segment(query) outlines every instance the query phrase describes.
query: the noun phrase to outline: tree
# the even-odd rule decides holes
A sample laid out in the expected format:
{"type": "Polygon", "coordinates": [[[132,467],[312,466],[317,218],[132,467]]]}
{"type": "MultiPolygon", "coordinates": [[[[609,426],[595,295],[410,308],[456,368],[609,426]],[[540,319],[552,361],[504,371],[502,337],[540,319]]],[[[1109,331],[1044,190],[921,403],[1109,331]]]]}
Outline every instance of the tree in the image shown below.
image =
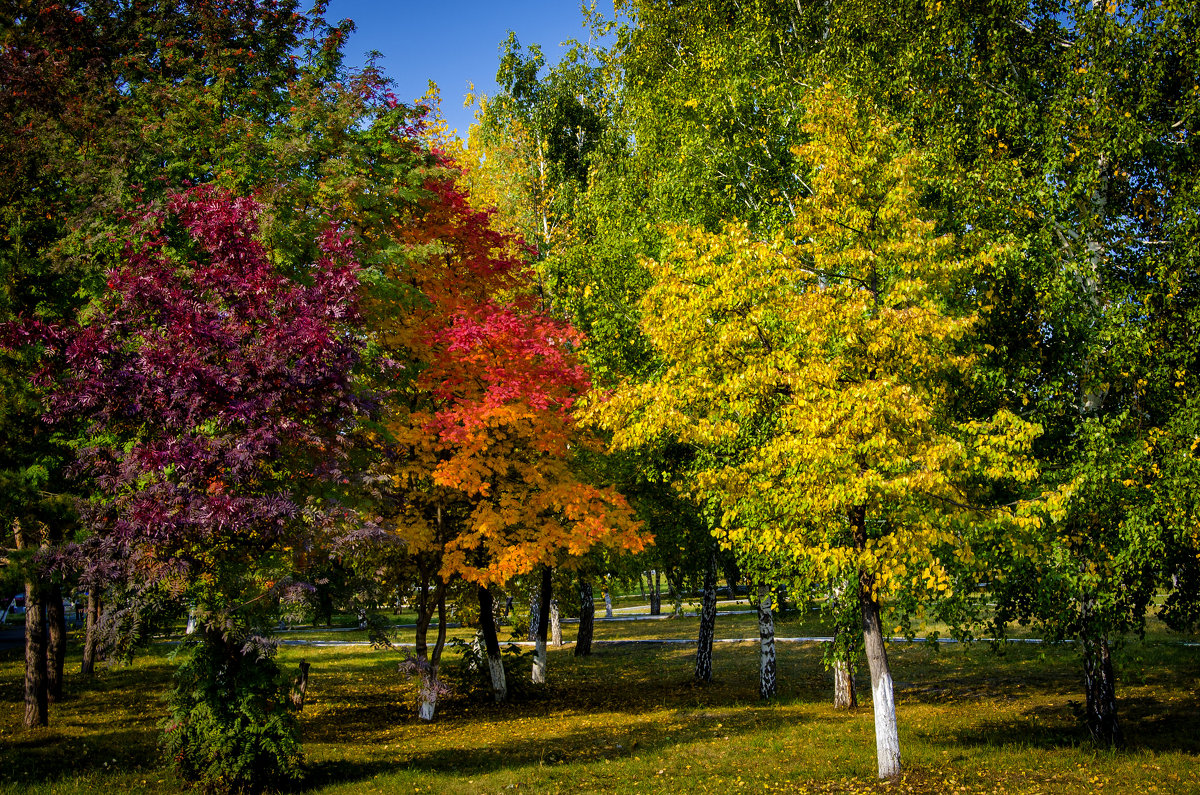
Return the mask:
{"type": "MultiPolygon", "coordinates": [[[[253,191],[272,205],[268,236],[299,263],[318,256],[314,241],[330,217],[316,206],[363,206],[376,191],[363,188],[360,166],[362,121],[390,103],[391,121],[404,114],[372,68],[351,79],[340,68],[340,46],[348,27],[329,27],[319,16],[296,14],[294,1],[224,3],[14,3],[0,11],[0,206],[0,324],[30,322],[69,323],[105,290],[105,272],[118,266],[129,212],[186,184],[215,182],[243,196],[253,191]]],[[[80,529],[74,505],[96,493],[93,482],[65,477],[76,447],[86,442],[82,428],[61,419],[52,432],[41,421],[48,397],[31,383],[37,359],[29,350],[0,351],[0,425],[8,442],[0,453],[0,486],[7,496],[0,513],[6,531],[20,520],[30,545],[50,544],[43,561],[55,558],[80,529]]],[[[77,573],[95,598],[104,568],[92,559],[77,573]]],[[[51,643],[51,670],[60,670],[65,643],[51,643]]],[[[33,581],[39,593],[51,594],[56,586],[39,571],[33,581]]],[[[380,171],[393,164],[387,157],[371,157],[380,171]]],[[[93,621],[87,643],[93,644],[101,621],[93,621]]]]}
{"type": "Polygon", "coordinates": [[[132,223],[121,265],[108,274],[108,288],[76,326],[34,327],[55,358],[43,372],[54,378],[50,418],[80,417],[88,422],[88,442],[80,451],[81,465],[96,479],[102,496],[84,514],[91,531],[135,565],[144,578],[191,589],[201,627],[198,649],[177,682],[167,740],[183,776],[203,781],[266,782],[294,777],[298,758],[294,722],[277,713],[287,708],[273,664],[255,644],[252,606],[270,594],[287,565],[285,552],[296,535],[305,490],[336,468],[341,436],[359,408],[351,375],[358,354],[349,330],[354,321],[358,266],[347,237],[329,228],[318,243],[323,257],[305,268],[310,284],[299,285],[276,273],[269,252],[257,238],[259,205],[209,185],[169,195],[165,207],[149,206],[132,223]],[[253,745],[255,762],[249,767],[210,748],[214,731],[253,745]],[[234,706],[249,698],[261,723],[248,728],[234,706]]]}
{"type": "MultiPolygon", "coordinates": [[[[427,182],[428,200],[393,230],[399,256],[385,266],[389,281],[407,285],[418,298],[413,308],[377,325],[376,338],[408,368],[393,385],[378,441],[384,454],[373,476],[388,512],[382,532],[395,538],[409,554],[428,555],[430,576],[444,585],[459,577],[482,588],[580,557],[597,544],[639,549],[646,540],[617,491],[587,484],[573,470],[574,451],[596,444],[576,424],[571,411],[591,382],[576,353],[581,338],[569,325],[543,314],[532,294],[526,249],[518,238],[495,229],[491,212],[472,209],[453,163],[443,159],[442,170],[427,182]]],[[[493,626],[482,623],[492,672],[502,672],[493,626]]],[[[422,674],[434,682],[441,645],[436,643],[422,674]]],[[[506,688],[497,678],[494,682],[497,695],[506,688]]]]}
{"type": "Polygon", "coordinates": [[[898,593],[917,591],[935,595],[949,587],[943,560],[971,554],[963,514],[980,521],[980,481],[1026,482],[1038,474],[1027,453],[1038,429],[1005,412],[985,422],[956,423],[946,398],[947,384],[968,368],[969,359],[957,348],[973,319],[952,314],[947,301],[962,274],[1008,254],[1000,248],[973,252],[920,217],[915,181],[920,163],[875,108],[826,88],[812,97],[804,128],[812,139],[795,153],[814,165],[810,195],[798,203],[797,221],[787,240],[755,241],[743,225],[715,234],[688,227],[672,231],[673,244],[662,261],[646,263],[657,280],[642,301],[643,326],[666,364],[652,381],[626,384],[595,411],[620,446],[636,446],[669,435],[699,448],[703,459],[690,493],[720,510],[719,535],[725,544],[753,549],[791,568],[802,562],[835,576],[853,575],[862,612],[862,628],[871,672],[880,777],[898,776],[900,758],[891,680],[882,634],[881,605],[898,593]]]}

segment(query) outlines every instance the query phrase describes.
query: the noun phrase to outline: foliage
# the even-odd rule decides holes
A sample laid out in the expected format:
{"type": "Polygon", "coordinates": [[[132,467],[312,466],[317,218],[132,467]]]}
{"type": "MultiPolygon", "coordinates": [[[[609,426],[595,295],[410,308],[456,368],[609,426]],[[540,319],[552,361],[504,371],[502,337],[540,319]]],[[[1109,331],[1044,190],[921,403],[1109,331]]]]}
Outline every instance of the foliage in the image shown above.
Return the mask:
{"type": "Polygon", "coordinates": [[[90,422],[90,439],[80,451],[82,465],[95,477],[106,498],[89,512],[90,526],[155,571],[206,580],[218,590],[251,574],[245,565],[281,549],[297,514],[295,473],[321,478],[335,465],[337,436],[356,408],[350,373],[357,353],[342,331],[352,321],[357,269],[347,239],[333,229],[321,237],[322,258],[307,268],[311,285],[299,285],[275,274],[266,249],[256,240],[258,205],[209,186],[170,195],[166,208],[147,208],[132,224],[123,264],[109,273],[109,293],[98,300],[77,326],[44,330],[55,355],[72,364],[70,371],[46,368],[47,375],[67,372],[54,387],[51,417],[81,416],[90,422]]]}
{"type": "Polygon", "coordinates": [[[920,218],[912,179],[918,165],[871,110],[829,91],[813,99],[805,128],[814,138],[797,153],[820,165],[792,234],[801,244],[754,241],[745,227],[730,226],[721,234],[678,228],[663,262],[646,262],[656,280],[643,301],[644,327],[666,364],[651,381],[626,384],[594,411],[613,430],[618,446],[636,446],[662,437],[677,438],[703,451],[702,468],[688,489],[717,512],[724,539],[741,550],[744,559],[784,568],[811,565],[832,576],[863,570],[875,576],[879,595],[911,587],[934,594],[947,588],[938,548],[965,543],[965,537],[944,520],[978,496],[971,484],[984,477],[1030,481],[1037,474],[1025,451],[1037,430],[1008,415],[956,428],[943,403],[947,377],[968,364],[956,347],[972,320],[946,314],[938,294],[952,291],[959,273],[984,264],[1003,252],[968,253],[920,218]],[[876,518],[865,544],[854,544],[844,517],[862,505],[876,518]]]}
{"type": "Polygon", "coordinates": [[[214,633],[193,647],[188,659],[174,674],[175,685],[167,698],[169,713],[161,742],[164,755],[182,779],[194,783],[205,791],[236,792],[275,789],[300,779],[302,757],[298,739],[299,724],[288,699],[290,684],[273,658],[273,650],[265,650],[249,641],[240,650],[232,640],[214,633]]]}

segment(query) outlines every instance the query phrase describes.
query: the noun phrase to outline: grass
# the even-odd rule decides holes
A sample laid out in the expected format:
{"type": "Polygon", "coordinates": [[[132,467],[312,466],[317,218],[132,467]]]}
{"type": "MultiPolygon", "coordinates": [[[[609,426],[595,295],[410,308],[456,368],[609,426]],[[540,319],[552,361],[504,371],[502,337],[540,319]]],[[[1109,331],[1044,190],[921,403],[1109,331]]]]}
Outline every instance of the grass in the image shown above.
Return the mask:
{"type": "MultiPolygon", "coordinates": [[[[722,643],[714,648],[714,684],[698,687],[690,679],[694,647],[663,643],[600,644],[591,658],[574,658],[570,646],[551,650],[549,687],[523,686],[516,704],[491,705],[487,692],[458,681],[455,693],[441,702],[436,722],[422,725],[414,716],[409,686],[395,671],[402,652],[356,647],[283,647],[282,664],[293,668],[302,657],[312,663],[308,701],[302,717],[308,773],[301,791],[314,793],[576,791],[614,792],[1173,793],[1200,792],[1200,733],[1194,729],[1200,706],[1200,649],[1169,643],[1152,631],[1153,641],[1129,643],[1117,652],[1121,716],[1131,747],[1121,752],[1097,750],[1088,743],[1076,715],[1081,694],[1079,666],[1072,646],[1010,645],[998,655],[985,645],[896,644],[891,647],[906,776],[891,784],[876,782],[870,704],[848,713],[830,707],[831,685],[816,643],[779,644],[780,696],[768,704],[757,699],[757,643],[722,643]]],[[[53,707],[51,728],[29,732],[21,729],[21,661],[13,651],[0,660],[0,793],[175,792],[182,788],[155,755],[161,699],[174,666],[168,644],[158,644],[127,668],[105,669],[92,681],[69,675],[64,703],[53,707]]],[[[694,637],[696,618],[597,624],[598,639],[694,637]]],[[[718,637],[754,637],[753,616],[721,616],[718,637]]],[[[821,634],[810,616],[794,613],[780,618],[779,635],[821,634]]],[[[524,667],[509,673],[514,682],[528,676],[524,667]]],[[[446,667],[455,667],[457,652],[449,653],[446,667]]]]}

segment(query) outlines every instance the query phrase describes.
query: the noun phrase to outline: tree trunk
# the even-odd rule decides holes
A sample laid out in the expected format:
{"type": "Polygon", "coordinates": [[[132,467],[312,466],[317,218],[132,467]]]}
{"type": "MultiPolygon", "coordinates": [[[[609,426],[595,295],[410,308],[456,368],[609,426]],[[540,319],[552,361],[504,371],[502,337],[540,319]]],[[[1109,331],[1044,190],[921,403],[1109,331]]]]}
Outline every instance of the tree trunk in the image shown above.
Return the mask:
{"type": "Polygon", "coordinates": [[[541,619],[540,600],[540,583],[535,579],[531,581],[529,601],[530,612],[529,621],[528,640],[532,642],[536,642],[538,635],[539,627],[539,623],[541,619]]]}
{"type": "Polygon", "coordinates": [[[650,570],[648,578],[649,582],[649,588],[650,614],[656,616],[661,614],[661,603],[660,576],[658,570],[650,570]]]}
{"type": "Polygon", "coordinates": [[[854,677],[854,662],[857,657],[858,643],[855,636],[861,634],[861,620],[860,611],[855,608],[856,599],[853,603],[845,597],[850,585],[848,581],[840,581],[834,587],[830,595],[831,611],[834,621],[835,638],[833,642],[832,661],[834,684],[834,705],[836,709],[852,709],[857,707],[857,695],[854,677]]]}
{"type": "Polygon", "coordinates": [[[857,696],[852,666],[849,661],[842,659],[836,659],[833,666],[834,684],[834,706],[838,709],[852,709],[857,707],[857,696]]]}
{"type": "MultiPolygon", "coordinates": [[[[445,645],[447,626],[445,611],[446,584],[435,572],[435,565],[422,561],[418,563],[420,574],[420,586],[418,590],[416,608],[417,615],[414,645],[415,670],[410,671],[418,683],[419,718],[430,722],[434,717],[438,697],[442,689],[438,676],[440,657],[445,645]],[[435,610],[439,621],[437,637],[432,653],[428,647],[428,632],[435,610]]],[[[442,518],[442,509],[438,506],[438,520],[440,525],[442,518]]]]}
{"type": "Polygon", "coordinates": [[[861,571],[859,589],[865,650],[871,677],[879,779],[889,779],[899,777],[901,770],[900,753],[893,681],[891,676],[883,637],[878,603],[873,595],[874,577],[861,571]]]}
{"type": "Polygon", "coordinates": [[[48,726],[48,686],[46,624],[43,593],[37,580],[31,576],[27,579],[25,602],[26,606],[25,623],[26,652],[25,657],[25,706],[24,725],[28,728],[48,726]]]}
{"type": "Polygon", "coordinates": [[[550,615],[549,613],[551,642],[557,647],[561,647],[563,643],[561,625],[561,619],[557,599],[551,599],[550,604],[550,615]]]}
{"type": "Polygon", "coordinates": [[[679,618],[683,616],[683,588],[682,583],[677,583],[672,571],[668,569],[663,574],[667,583],[668,595],[672,602],[672,618],[679,618]]]}
{"type": "Polygon", "coordinates": [[[603,590],[603,594],[605,605],[605,617],[609,619],[613,618],[613,611],[611,593],[611,587],[607,582],[603,590]]]}
{"type": "Polygon", "coordinates": [[[507,697],[506,677],[499,644],[493,610],[493,599],[488,588],[480,587],[478,592],[480,608],[480,623],[494,696],[496,703],[503,703],[507,697]]]}
{"type": "Polygon", "coordinates": [[[726,581],[728,598],[732,600],[736,599],[736,588],[741,574],[736,564],[735,559],[731,556],[724,556],[722,560],[723,566],[723,573],[726,581]]]}
{"type": "Polygon", "coordinates": [[[94,666],[96,657],[98,641],[97,637],[101,602],[97,587],[93,586],[88,589],[87,609],[81,673],[86,676],[94,676],[94,666]]]}
{"type": "Polygon", "coordinates": [[[579,589],[581,605],[580,620],[577,636],[577,641],[574,648],[574,656],[590,656],[594,630],[594,613],[595,609],[592,586],[589,580],[581,578],[579,584],[579,589]]]}
{"type": "MultiPolygon", "coordinates": [[[[644,584],[642,573],[639,573],[638,582],[640,595],[643,600],[646,596],[646,590],[644,584]]],[[[645,572],[646,581],[650,580],[649,572],[645,572]]]]}
{"type": "MultiPolygon", "coordinates": [[[[47,655],[45,615],[41,583],[34,572],[27,568],[25,588],[25,657],[24,724],[27,729],[48,725],[47,655]]],[[[14,520],[12,527],[16,549],[21,550],[27,548],[20,523],[14,520]]]]}
{"type": "Polygon", "coordinates": [[[772,610],[772,594],[769,587],[763,583],[758,589],[757,611],[760,642],[760,698],[769,699],[777,694],[777,672],[774,624],[772,610]]]}
{"type": "Polygon", "coordinates": [[[302,711],[305,701],[310,665],[306,660],[300,660],[298,668],[298,673],[294,681],[291,696],[292,707],[298,712],[302,711]]]}
{"type": "Polygon", "coordinates": [[[546,680],[547,650],[547,631],[548,627],[551,595],[551,570],[549,566],[544,566],[542,571],[538,618],[539,624],[538,631],[535,642],[535,651],[531,679],[535,684],[544,684],[546,680]]]}
{"type": "Polygon", "coordinates": [[[48,629],[47,664],[47,695],[49,703],[57,703],[62,699],[64,669],[67,646],[67,629],[61,587],[56,584],[52,584],[44,590],[45,596],[46,621],[48,629]]]}
{"type": "Polygon", "coordinates": [[[705,574],[703,585],[703,597],[698,638],[698,644],[694,677],[698,682],[712,682],[712,649],[715,630],[716,604],[716,557],[715,552],[711,556],[705,574]]]}
{"type": "MultiPolygon", "coordinates": [[[[440,658],[445,645],[447,629],[445,593],[445,585],[440,577],[436,577],[435,596],[437,613],[439,621],[438,632],[433,651],[428,657],[428,668],[423,673],[420,686],[421,702],[419,709],[419,717],[425,721],[432,721],[435,715],[438,698],[443,690],[438,676],[440,665],[440,658]]],[[[428,627],[429,619],[424,623],[428,627]]]]}
{"type": "Polygon", "coordinates": [[[1086,699],[1086,722],[1089,732],[1096,743],[1107,746],[1120,747],[1124,744],[1123,733],[1119,723],[1115,693],[1115,676],[1112,665],[1110,644],[1105,636],[1082,638],[1086,699]]]}

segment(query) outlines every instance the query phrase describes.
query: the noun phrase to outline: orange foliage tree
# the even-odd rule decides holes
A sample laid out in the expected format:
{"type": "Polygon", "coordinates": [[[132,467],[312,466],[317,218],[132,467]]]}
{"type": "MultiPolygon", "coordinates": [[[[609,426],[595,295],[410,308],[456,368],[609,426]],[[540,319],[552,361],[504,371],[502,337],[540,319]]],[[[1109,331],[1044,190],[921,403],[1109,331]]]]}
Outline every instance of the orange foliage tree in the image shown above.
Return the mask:
{"type": "MultiPolygon", "coordinates": [[[[444,618],[448,586],[457,578],[479,587],[481,620],[497,699],[505,698],[505,678],[487,588],[536,569],[565,565],[599,545],[639,551],[648,541],[626,502],[614,489],[585,483],[572,468],[573,454],[596,443],[576,425],[572,412],[577,400],[590,389],[590,380],[577,355],[582,336],[568,324],[544,314],[533,291],[528,249],[519,238],[494,228],[491,212],[471,208],[455,164],[443,156],[426,181],[427,199],[394,230],[396,245],[382,275],[386,283],[407,288],[408,302],[378,301],[373,305],[377,343],[396,357],[391,395],[377,439],[382,455],[372,480],[385,513],[377,531],[415,562],[418,617],[417,651],[409,667],[421,684],[421,717],[432,719],[440,686],[436,673],[445,637],[444,620],[431,650],[426,635],[435,612],[444,618]]],[[[533,677],[544,676],[545,644],[543,631],[533,677]]]]}

